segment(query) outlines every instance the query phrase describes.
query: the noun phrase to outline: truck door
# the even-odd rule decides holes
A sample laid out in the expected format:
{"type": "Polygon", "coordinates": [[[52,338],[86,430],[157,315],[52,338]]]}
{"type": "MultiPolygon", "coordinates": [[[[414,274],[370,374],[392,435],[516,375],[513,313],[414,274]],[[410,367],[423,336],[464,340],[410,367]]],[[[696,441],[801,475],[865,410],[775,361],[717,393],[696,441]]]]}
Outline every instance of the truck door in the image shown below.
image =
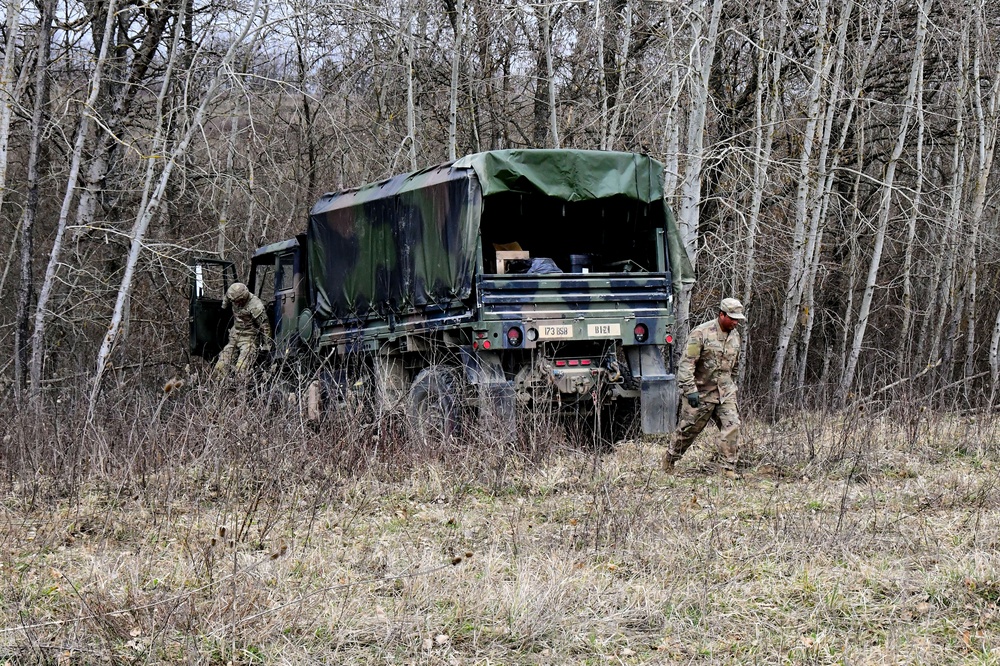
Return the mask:
{"type": "Polygon", "coordinates": [[[275,286],[276,303],[275,308],[275,353],[278,358],[283,358],[293,351],[297,338],[297,323],[299,302],[301,299],[297,298],[298,285],[297,280],[296,260],[298,255],[297,248],[293,248],[279,254],[277,258],[277,270],[275,286]]]}
{"type": "Polygon", "coordinates": [[[236,273],[234,264],[223,260],[204,258],[196,258],[191,263],[189,307],[190,353],[212,361],[226,344],[232,316],[231,308],[222,308],[223,298],[230,284],[236,281],[236,273]]]}

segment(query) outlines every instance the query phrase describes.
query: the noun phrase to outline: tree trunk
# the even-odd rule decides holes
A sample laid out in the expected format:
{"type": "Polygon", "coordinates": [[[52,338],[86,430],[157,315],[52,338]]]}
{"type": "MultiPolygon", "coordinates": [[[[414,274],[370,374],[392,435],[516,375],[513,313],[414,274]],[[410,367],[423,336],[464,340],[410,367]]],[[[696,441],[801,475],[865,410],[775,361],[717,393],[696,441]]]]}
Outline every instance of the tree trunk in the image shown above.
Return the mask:
{"type": "Polygon", "coordinates": [[[968,46],[967,33],[963,31],[963,36],[958,55],[955,97],[955,129],[952,162],[951,204],[949,213],[945,218],[946,229],[941,251],[944,257],[937,299],[939,306],[939,316],[934,318],[930,347],[929,364],[941,360],[946,372],[950,370],[951,343],[945,341],[945,349],[942,351],[942,339],[949,306],[953,309],[953,317],[960,309],[953,299],[953,290],[955,279],[955,249],[961,228],[964,190],[965,157],[963,148],[965,141],[965,119],[966,89],[968,73],[966,67],[968,46]]]}
{"type": "Polygon", "coordinates": [[[552,31],[551,19],[552,9],[550,3],[545,3],[543,11],[544,21],[544,42],[546,69],[549,113],[549,132],[551,140],[551,146],[556,149],[560,148],[560,141],[558,127],[553,60],[552,53],[552,31]]]}
{"type": "Polygon", "coordinates": [[[983,30],[985,19],[980,5],[976,25],[980,31],[974,58],[973,77],[975,89],[974,102],[977,124],[977,156],[978,160],[972,206],[969,214],[971,231],[966,250],[965,260],[967,276],[967,308],[968,315],[965,357],[963,376],[966,380],[962,387],[969,401],[970,380],[974,373],[974,360],[977,308],[977,257],[978,239],[984,217],[987,188],[993,163],[997,137],[998,109],[1000,103],[1000,60],[993,75],[993,84],[988,101],[988,110],[983,112],[980,71],[980,53],[985,36],[983,30]]]}
{"type": "MultiPolygon", "coordinates": [[[[595,21],[594,28],[597,42],[596,47],[598,86],[598,96],[600,104],[599,127],[599,144],[602,148],[608,144],[608,116],[609,112],[607,84],[604,57],[604,37],[605,23],[602,11],[602,0],[594,0],[595,21]]],[[[673,42],[668,42],[667,47],[668,49],[673,42]]]]}
{"type": "Polygon", "coordinates": [[[858,319],[851,348],[838,391],[838,397],[841,402],[845,401],[853,385],[855,371],[863,343],[878,275],[885,238],[889,223],[892,196],[894,185],[896,166],[903,151],[917,93],[917,83],[924,52],[924,46],[928,14],[933,0],[927,0],[920,8],[915,38],[915,48],[897,140],[886,168],[879,211],[878,226],[864,292],[859,309],[858,319]]]}
{"type": "MultiPolygon", "coordinates": [[[[704,142],[710,80],[723,1],[713,0],[706,37],[702,35],[702,24],[707,0],[702,0],[692,19],[693,41],[691,68],[695,74],[692,79],[688,125],[687,146],[688,157],[681,185],[680,202],[677,218],[679,230],[684,248],[693,266],[697,264],[698,229],[700,216],[702,174],[705,154],[704,142]]],[[[691,286],[685,286],[679,295],[677,319],[680,339],[686,338],[690,308],[691,286]]]]}
{"type": "Polygon", "coordinates": [[[828,0],[819,0],[816,43],[814,47],[813,76],[810,86],[806,124],[803,139],[803,146],[800,156],[795,212],[795,222],[792,245],[792,261],[782,309],[782,317],[771,372],[771,399],[775,408],[781,401],[782,379],[785,359],[794,329],[800,315],[799,311],[809,259],[809,243],[811,235],[807,235],[806,227],[810,186],[813,179],[812,168],[812,152],[819,120],[821,92],[824,78],[829,69],[824,67],[824,55],[826,51],[828,0]]]}
{"type": "MultiPolygon", "coordinates": [[[[779,109],[781,73],[787,20],[787,0],[780,0],[777,11],[778,35],[771,50],[760,49],[758,53],[757,77],[760,82],[755,93],[754,155],[754,168],[751,199],[745,243],[746,247],[742,291],[742,301],[745,307],[750,307],[753,297],[753,287],[756,276],[756,242],[763,197],[768,181],[768,166],[770,162],[779,109]],[[766,87],[768,94],[767,112],[764,116],[764,93],[766,87]],[[766,65],[771,62],[770,72],[766,65]]],[[[768,43],[763,39],[767,28],[771,23],[770,7],[761,4],[757,37],[764,43],[768,43]]],[[[743,357],[747,357],[751,344],[751,326],[743,332],[743,357]]],[[[739,363],[738,376],[738,385],[743,386],[749,362],[739,363]]]]}
{"type": "Polygon", "coordinates": [[[625,87],[625,81],[631,43],[633,15],[631,4],[628,0],[624,0],[623,35],[620,52],[617,56],[617,60],[615,64],[616,69],[619,73],[619,80],[618,93],[610,121],[610,126],[607,132],[603,150],[612,150],[617,140],[621,121],[622,109],[624,105],[621,93],[625,87]]]}
{"type": "MultiPolygon", "coordinates": [[[[0,72],[0,211],[1,213],[6,192],[8,161],[8,151],[10,136],[10,131],[13,108],[18,101],[17,84],[13,79],[14,66],[17,53],[17,39],[19,35],[20,23],[21,0],[10,0],[7,12],[7,17],[5,55],[0,72]]],[[[2,293],[2,283],[0,283],[0,293],[2,293]]],[[[26,64],[23,70],[28,70],[26,64]]]]}
{"type": "MultiPolygon", "coordinates": [[[[18,404],[22,403],[28,357],[28,326],[30,302],[34,292],[34,283],[32,269],[34,226],[39,202],[39,190],[41,149],[45,118],[44,111],[48,101],[49,85],[48,69],[50,56],[51,30],[56,0],[46,0],[41,3],[34,74],[34,100],[31,119],[31,130],[27,174],[27,197],[21,219],[21,234],[19,284],[16,307],[14,333],[14,386],[18,404]]],[[[12,58],[13,52],[7,51],[12,58]]]]}
{"type": "Polygon", "coordinates": [[[406,118],[408,145],[409,160],[411,172],[417,170],[415,127],[414,78],[414,50],[415,44],[413,28],[413,18],[412,3],[407,3],[408,13],[406,20],[406,60],[405,64],[407,80],[407,114],[406,118]]]}
{"type": "Polygon", "coordinates": [[[1000,310],[998,310],[993,327],[989,356],[989,360],[991,371],[991,390],[988,408],[991,412],[994,406],[997,392],[1000,381],[1000,310]]]}
{"type": "MultiPolygon", "coordinates": [[[[13,112],[14,106],[18,104],[32,69],[25,62],[16,81],[12,79],[17,53],[17,38],[20,33],[20,15],[21,11],[20,0],[13,0],[7,18],[5,56],[0,73],[0,212],[1,214],[7,191],[7,177],[9,158],[9,145],[13,112]]],[[[0,300],[3,296],[10,268],[17,250],[21,227],[20,219],[12,233],[0,281],[0,300]]]]}
{"type": "Polygon", "coordinates": [[[456,18],[454,24],[454,47],[452,55],[449,106],[449,118],[448,151],[449,161],[454,161],[456,157],[457,143],[457,109],[459,86],[459,76],[461,60],[464,13],[464,0],[457,0],[456,18]]]}
{"type": "Polygon", "coordinates": [[[39,406],[44,348],[44,338],[48,303],[55,285],[56,272],[61,261],[61,252],[71,205],[77,187],[85,143],[90,130],[91,114],[99,93],[104,64],[107,57],[110,36],[113,31],[116,0],[109,0],[107,20],[90,83],[90,93],[81,110],[81,117],[70,161],[70,166],[67,184],[55,231],[55,235],[46,270],[39,294],[34,320],[34,329],[31,336],[31,356],[29,368],[30,382],[30,397],[35,406],[39,406]]]}
{"type": "Polygon", "coordinates": [[[918,92],[916,98],[917,141],[915,163],[915,181],[914,192],[908,223],[903,265],[902,308],[902,319],[900,330],[899,346],[897,351],[896,366],[899,380],[909,375],[913,370],[912,357],[911,332],[913,319],[912,306],[912,276],[913,256],[917,227],[917,222],[920,212],[923,182],[923,154],[925,125],[923,99],[923,76],[924,66],[921,62],[918,77],[918,92]]]}
{"type": "MultiPolygon", "coordinates": [[[[132,287],[132,282],[149,224],[166,190],[173,168],[186,151],[195,134],[202,131],[201,125],[208,107],[219,91],[223,78],[228,75],[231,62],[254,26],[259,8],[262,0],[256,1],[240,34],[230,45],[223,59],[216,69],[208,88],[185,133],[172,151],[159,176],[157,184],[150,194],[156,164],[161,159],[154,157],[147,161],[146,182],[141,205],[131,232],[131,245],[110,325],[97,356],[97,361],[88,414],[92,417],[106,367],[112,351],[118,341],[132,287]]],[[[164,100],[173,66],[176,60],[179,39],[175,39],[173,49],[157,105],[157,135],[154,139],[154,147],[159,144],[166,148],[166,139],[163,135],[164,100]]]]}

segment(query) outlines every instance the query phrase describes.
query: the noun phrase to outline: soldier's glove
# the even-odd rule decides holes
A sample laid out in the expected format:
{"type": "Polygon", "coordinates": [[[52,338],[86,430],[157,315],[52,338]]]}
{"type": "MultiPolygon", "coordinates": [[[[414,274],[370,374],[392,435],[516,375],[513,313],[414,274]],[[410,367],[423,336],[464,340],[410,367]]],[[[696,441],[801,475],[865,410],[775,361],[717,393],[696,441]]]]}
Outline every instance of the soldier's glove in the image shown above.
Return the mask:
{"type": "Polygon", "coordinates": [[[700,394],[697,392],[693,392],[686,395],[686,398],[689,404],[693,408],[698,408],[700,405],[700,394]]]}

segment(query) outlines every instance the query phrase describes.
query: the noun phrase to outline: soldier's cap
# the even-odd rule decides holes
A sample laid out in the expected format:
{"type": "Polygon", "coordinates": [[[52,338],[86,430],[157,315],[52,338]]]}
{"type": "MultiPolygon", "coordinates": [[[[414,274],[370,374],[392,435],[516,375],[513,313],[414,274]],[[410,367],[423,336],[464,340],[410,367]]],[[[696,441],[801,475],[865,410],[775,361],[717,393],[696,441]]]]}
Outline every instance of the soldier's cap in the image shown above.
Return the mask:
{"type": "Polygon", "coordinates": [[[738,320],[744,320],[743,307],[742,303],[738,299],[732,298],[724,298],[720,304],[720,311],[728,315],[731,319],[738,320]]]}
{"type": "Polygon", "coordinates": [[[246,285],[240,282],[235,282],[227,288],[226,297],[227,299],[234,302],[241,303],[249,297],[250,295],[249,291],[246,285]]]}

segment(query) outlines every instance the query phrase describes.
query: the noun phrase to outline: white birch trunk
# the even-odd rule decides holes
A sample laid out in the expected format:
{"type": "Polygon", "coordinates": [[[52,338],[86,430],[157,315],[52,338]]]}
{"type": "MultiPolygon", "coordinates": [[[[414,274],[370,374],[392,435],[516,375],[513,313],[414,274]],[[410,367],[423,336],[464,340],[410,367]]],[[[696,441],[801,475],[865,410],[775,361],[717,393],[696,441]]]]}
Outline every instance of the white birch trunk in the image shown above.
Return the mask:
{"type": "Polygon", "coordinates": [[[414,56],[414,34],[413,27],[414,15],[412,9],[412,3],[408,3],[406,46],[407,102],[407,114],[406,118],[409,146],[408,146],[410,169],[415,172],[417,168],[415,129],[414,74],[413,68],[414,56]]]}
{"type": "MultiPolygon", "coordinates": [[[[704,141],[709,89],[709,82],[714,56],[723,0],[713,0],[707,35],[702,35],[702,23],[707,0],[702,0],[697,11],[692,14],[693,45],[691,67],[695,74],[690,95],[690,106],[687,142],[687,158],[680,190],[680,202],[677,218],[679,230],[684,248],[693,266],[697,264],[697,250],[700,209],[701,182],[704,159],[704,141]]],[[[681,340],[686,336],[690,306],[691,286],[684,286],[678,300],[678,326],[681,340]]]]}
{"type": "MultiPolygon", "coordinates": [[[[679,147],[680,125],[677,121],[677,116],[682,88],[674,47],[673,17],[668,3],[664,3],[666,31],[669,38],[665,46],[668,61],[670,65],[670,94],[661,142],[661,152],[665,157],[665,169],[664,192],[666,199],[673,200],[679,177],[678,169],[679,161],[678,157],[679,147]]],[[[607,112],[607,91],[602,67],[599,75],[602,82],[602,96],[604,100],[602,122],[606,122],[607,112]]]]}
{"type": "Polygon", "coordinates": [[[916,101],[917,140],[915,162],[915,178],[914,195],[911,204],[911,211],[908,219],[907,236],[904,253],[902,299],[902,321],[900,329],[899,347],[897,351],[896,366],[900,379],[910,373],[912,366],[908,361],[912,358],[912,346],[910,341],[913,318],[912,287],[912,273],[914,244],[916,239],[917,223],[920,212],[923,183],[923,156],[925,129],[923,98],[923,76],[924,64],[920,63],[916,101]]]}
{"type": "Polygon", "coordinates": [[[1000,355],[1000,311],[998,311],[994,322],[989,353],[989,360],[991,371],[991,390],[988,408],[991,412],[995,402],[998,387],[998,383],[1000,383],[1000,355]]]}
{"type": "Polygon", "coordinates": [[[920,7],[915,39],[914,56],[906,92],[906,97],[896,143],[887,165],[882,190],[876,236],[864,291],[859,309],[858,320],[844,373],[838,391],[838,397],[842,402],[846,399],[853,385],[855,371],[863,343],[878,275],[885,238],[889,222],[896,167],[904,148],[911,116],[913,112],[920,66],[924,55],[924,46],[927,23],[927,16],[933,0],[927,0],[920,7]]]}
{"type": "Polygon", "coordinates": [[[464,0],[457,0],[454,34],[454,48],[452,56],[452,62],[449,105],[449,119],[448,150],[449,160],[453,162],[456,158],[457,142],[457,108],[462,44],[464,7],[464,0]]]}
{"type": "Polygon", "coordinates": [[[805,283],[799,308],[803,330],[798,347],[798,365],[796,379],[796,390],[801,394],[803,388],[813,325],[815,320],[814,289],[820,262],[823,231],[822,223],[826,219],[839,155],[850,128],[851,116],[846,118],[841,137],[830,168],[828,164],[834,120],[840,101],[842,79],[845,66],[844,52],[846,48],[848,23],[852,17],[854,5],[853,0],[848,2],[842,11],[836,37],[836,56],[829,59],[824,67],[824,78],[828,77],[832,64],[834,72],[825,110],[818,157],[817,200],[813,205],[806,245],[805,283]]]}
{"type": "Polygon", "coordinates": [[[617,141],[622,114],[624,91],[626,87],[626,73],[631,42],[633,14],[630,2],[626,0],[625,4],[623,25],[624,33],[621,44],[621,51],[617,57],[616,67],[619,73],[619,92],[611,119],[604,150],[612,150],[617,141]]]}
{"type": "Polygon", "coordinates": [[[808,263],[808,238],[806,228],[808,206],[812,177],[812,152],[819,120],[821,92],[824,78],[824,55],[826,51],[828,0],[820,0],[817,21],[817,35],[812,66],[813,76],[809,91],[806,126],[803,137],[803,147],[800,156],[795,212],[795,222],[792,244],[792,261],[782,309],[782,322],[776,343],[775,355],[771,370],[771,400],[774,405],[779,404],[785,359],[798,317],[808,263]]]}
{"type": "MultiPolygon", "coordinates": [[[[993,86],[990,92],[987,112],[983,110],[980,77],[980,49],[985,37],[982,33],[985,20],[980,2],[979,13],[980,21],[976,22],[980,32],[974,59],[973,78],[975,85],[974,105],[977,122],[977,148],[978,166],[970,215],[971,234],[966,250],[967,290],[967,308],[968,316],[964,371],[966,380],[974,375],[974,359],[977,305],[977,257],[978,239],[984,218],[987,189],[994,157],[997,138],[998,108],[1000,104],[1000,60],[993,75],[993,86]]],[[[968,381],[962,386],[967,395],[970,387],[968,381]]]]}
{"type": "Polygon", "coordinates": [[[34,97],[31,121],[27,178],[27,196],[20,222],[22,237],[20,250],[19,281],[14,326],[14,386],[18,404],[22,404],[25,372],[27,358],[28,326],[30,302],[34,287],[32,272],[34,226],[39,202],[40,156],[49,86],[48,70],[50,57],[51,31],[55,4],[55,0],[45,0],[41,7],[34,72],[34,97]]]}
{"type": "Polygon", "coordinates": [[[552,51],[551,5],[547,2],[544,6],[544,41],[547,83],[550,130],[551,139],[553,148],[560,149],[560,141],[558,129],[558,124],[552,51]]]}
{"type": "Polygon", "coordinates": [[[66,188],[56,226],[55,235],[46,270],[37,301],[31,340],[31,357],[29,366],[30,388],[29,392],[32,401],[37,406],[40,395],[44,347],[44,338],[48,305],[55,283],[56,272],[61,261],[61,255],[70,209],[78,182],[84,147],[90,129],[91,111],[95,104],[99,93],[104,66],[115,19],[116,0],[109,0],[106,25],[91,79],[89,95],[82,108],[80,121],[70,161],[70,166],[66,188]]]}
{"type": "Polygon", "coordinates": [[[598,80],[598,94],[600,101],[600,125],[599,144],[602,148],[607,145],[608,137],[608,99],[604,55],[604,32],[605,28],[601,0],[595,0],[595,33],[597,41],[596,49],[598,80]]]}
{"type": "MultiPolygon", "coordinates": [[[[759,52],[757,72],[759,84],[755,95],[754,164],[753,183],[745,244],[746,254],[743,278],[742,301],[745,308],[752,304],[754,282],[756,275],[756,240],[764,192],[768,181],[768,166],[770,162],[774,139],[780,98],[779,90],[783,48],[787,22],[787,0],[779,0],[777,14],[778,36],[773,48],[773,57],[764,48],[759,52]],[[768,96],[767,115],[764,114],[764,98],[765,80],[767,84],[768,96]],[[773,63],[770,69],[766,66],[769,60],[773,63]]],[[[762,3],[759,16],[758,33],[762,39],[766,28],[771,23],[772,16],[762,3]]],[[[751,346],[751,330],[748,326],[742,334],[744,359],[751,346]]],[[[749,363],[739,363],[737,385],[743,385],[749,363]]]]}
{"type": "MultiPolygon", "coordinates": [[[[940,360],[947,367],[945,356],[950,356],[950,344],[946,354],[942,354],[942,339],[949,306],[954,306],[953,289],[955,280],[956,254],[954,250],[962,221],[962,203],[964,196],[964,184],[965,158],[963,149],[965,142],[965,127],[966,79],[967,75],[966,66],[968,45],[967,32],[963,32],[963,37],[958,54],[955,110],[956,116],[954,142],[952,161],[951,206],[945,220],[946,228],[943,242],[940,248],[944,258],[937,297],[939,312],[933,321],[933,332],[930,345],[929,364],[940,360]]],[[[954,311],[959,310],[956,304],[954,311]]]]}
{"type": "MultiPolygon", "coordinates": [[[[5,198],[8,166],[8,152],[11,122],[14,107],[17,102],[17,82],[13,80],[14,65],[17,52],[17,39],[19,35],[21,5],[19,0],[11,0],[7,12],[5,55],[0,72],[0,212],[5,198]]],[[[2,293],[2,284],[0,284],[0,293],[2,293]]]]}
{"type": "MultiPolygon", "coordinates": [[[[7,15],[5,55],[2,67],[0,67],[0,214],[6,197],[6,188],[9,154],[10,130],[14,106],[18,103],[22,83],[30,69],[26,66],[22,68],[22,80],[16,81],[12,80],[17,50],[17,39],[19,35],[21,6],[19,0],[12,0],[7,15]]],[[[2,275],[0,275],[0,298],[2,298],[9,270],[13,260],[21,227],[19,222],[11,238],[2,275]]]]}
{"type": "MultiPolygon", "coordinates": [[[[218,92],[224,77],[229,74],[230,64],[257,21],[257,14],[262,0],[256,0],[239,35],[230,45],[223,59],[216,69],[210,84],[183,136],[171,152],[159,175],[155,188],[150,192],[154,178],[155,167],[160,158],[152,157],[147,161],[146,182],[141,203],[131,233],[131,246],[108,331],[105,336],[98,354],[88,414],[92,417],[106,367],[112,351],[118,341],[132,287],[132,281],[144,243],[145,234],[166,190],[173,169],[177,162],[185,153],[193,137],[202,130],[201,125],[208,107],[218,92]]],[[[162,119],[164,103],[173,66],[176,61],[180,35],[175,37],[171,56],[157,103],[157,120],[162,119]]],[[[154,145],[159,144],[166,148],[166,140],[163,134],[163,122],[158,122],[154,145]]],[[[178,26],[184,22],[179,20],[178,26]]]]}

